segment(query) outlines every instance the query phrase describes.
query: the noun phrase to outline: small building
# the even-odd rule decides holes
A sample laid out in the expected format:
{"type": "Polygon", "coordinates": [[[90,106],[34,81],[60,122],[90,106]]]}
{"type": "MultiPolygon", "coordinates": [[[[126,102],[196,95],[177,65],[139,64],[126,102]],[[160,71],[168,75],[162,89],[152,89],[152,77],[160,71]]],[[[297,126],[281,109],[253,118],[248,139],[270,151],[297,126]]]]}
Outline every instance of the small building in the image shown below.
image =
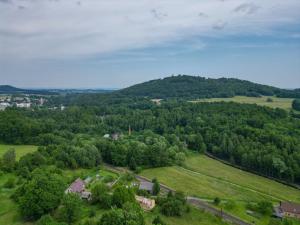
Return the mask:
{"type": "Polygon", "coordinates": [[[79,194],[83,192],[85,189],[85,182],[79,178],[78,178],[69,186],[68,190],[67,188],[65,192],[66,194],[71,193],[75,193],[79,194]]]}
{"type": "Polygon", "coordinates": [[[82,199],[91,200],[92,195],[91,192],[87,191],[85,186],[86,184],[82,179],[78,178],[65,190],[65,194],[74,193],[74,194],[78,194],[82,199]]]}
{"type": "Polygon", "coordinates": [[[155,200],[136,195],[135,197],[136,201],[140,204],[141,208],[142,208],[147,211],[148,211],[152,210],[155,206],[155,200]]]}
{"type": "Polygon", "coordinates": [[[289,202],[280,202],[280,205],[274,208],[275,214],[276,216],[280,218],[287,217],[297,218],[300,219],[300,204],[289,202]]]}
{"type": "Polygon", "coordinates": [[[102,137],[106,138],[110,138],[110,135],[108,134],[106,134],[102,137]]]}
{"type": "Polygon", "coordinates": [[[153,192],[153,183],[148,181],[140,181],[139,190],[143,190],[148,192],[150,194],[154,193],[153,192]]]}
{"type": "Polygon", "coordinates": [[[25,102],[21,102],[23,103],[18,103],[15,105],[19,108],[30,108],[31,107],[31,103],[25,102]]]}

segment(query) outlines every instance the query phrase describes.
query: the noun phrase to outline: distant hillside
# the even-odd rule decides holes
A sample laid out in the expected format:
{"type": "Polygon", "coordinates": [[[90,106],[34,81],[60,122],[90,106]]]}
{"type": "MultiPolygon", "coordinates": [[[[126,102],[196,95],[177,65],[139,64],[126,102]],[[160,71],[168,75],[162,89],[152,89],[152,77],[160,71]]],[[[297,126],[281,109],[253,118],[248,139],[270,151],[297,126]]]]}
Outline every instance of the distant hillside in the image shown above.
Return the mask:
{"type": "Polygon", "coordinates": [[[51,95],[56,93],[54,92],[53,92],[45,90],[30,90],[17,88],[9,85],[0,85],[0,94],[29,94],[46,95],[51,95]]]}
{"type": "Polygon", "coordinates": [[[22,89],[17,88],[9,85],[0,85],[0,93],[13,93],[22,92],[22,89]]]}
{"type": "Polygon", "coordinates": [[[263,95],[270,96],[275,95],[279,97],[283,97],[300,98],[300,89],[292,90],[287,90],[269,86],[254,83],[248,81],[230,78],[225,78],[215,79],[183,75],[174,76],[161,79],[153,80],[126,88],[119,91],[119,94],[130,96],[156,98],[188,98],[193,99],[197,98],[226,97],[231,97],[239,95],[244,96],[250,96],[254,97],[263,95]]]}

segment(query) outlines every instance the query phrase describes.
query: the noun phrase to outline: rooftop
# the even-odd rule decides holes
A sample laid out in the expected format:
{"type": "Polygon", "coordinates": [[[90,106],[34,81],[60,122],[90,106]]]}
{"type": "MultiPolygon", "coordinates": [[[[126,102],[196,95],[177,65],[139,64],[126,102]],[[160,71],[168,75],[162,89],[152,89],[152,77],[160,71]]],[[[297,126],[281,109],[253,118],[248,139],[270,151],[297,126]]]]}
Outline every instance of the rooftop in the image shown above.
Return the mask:
{"type": "Polygon", "coordinates": [[[284,212],[286,212],[296,214],[300,214],[300,204],[289,202],[281,202],[280,207],[280,209],[284,212]]]}

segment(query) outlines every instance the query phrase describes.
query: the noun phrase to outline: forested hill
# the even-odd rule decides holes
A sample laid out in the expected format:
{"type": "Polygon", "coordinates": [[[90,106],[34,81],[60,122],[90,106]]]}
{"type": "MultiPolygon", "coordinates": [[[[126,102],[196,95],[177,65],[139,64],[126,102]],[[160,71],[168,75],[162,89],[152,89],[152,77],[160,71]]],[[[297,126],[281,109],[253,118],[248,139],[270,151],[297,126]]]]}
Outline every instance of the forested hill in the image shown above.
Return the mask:
{"type": "Polygon", "coordinates": [[[33,94],[50,95],[54,94],[56,93],[45,90],[30,90],[17,88],[13,86],[7,85],[0,85],[0,94],[33,94]]]}
{"type": "Polygon", "coordinates": [[[118,92],[124,95],[139,97],[160,98],[158,99],[171,98],[189,98],[193,99],[198,98],[225,97],[231,97],[239,95],[244,96],[262,96],[260,95],[272,96],[298,98],[300,97],[300,89],[288,90],[278,88],[254,83],[247,81],[237,79],[229,78],[212,79],[210,78],[199,77],[184,75],[179,75],[150,81],[132,86],[118,92]]]}
{"type": "Polygon", "coordinates": [[[0,93],[18,93],[22,92],[22,89],[17,88],[9,85],[0,85],[0,93]]]}

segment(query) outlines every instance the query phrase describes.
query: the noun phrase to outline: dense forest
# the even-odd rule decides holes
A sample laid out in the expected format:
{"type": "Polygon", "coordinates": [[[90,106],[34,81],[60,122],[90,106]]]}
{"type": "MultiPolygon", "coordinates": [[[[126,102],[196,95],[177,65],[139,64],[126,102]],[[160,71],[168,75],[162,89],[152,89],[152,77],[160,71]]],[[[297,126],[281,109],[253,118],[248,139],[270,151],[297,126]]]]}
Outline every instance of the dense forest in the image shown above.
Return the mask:
{"type": "Polygon", "coordinates": [[[128,166],[133,169],[144,167],[155,167],[182,163],[187,148],[198,152],[208,152],[231,163],[262,174],[290,182],[300,183],[300,120],[290,117],[286,111],[253,105],[230,103],[191,103],[179,101],[167,101],[158,105],[144,99],[115,104],[103,104],[97,107],[77,106],[69,107],[65,110],[46,109],[24,110],[11,108],[0,113],[0,138],[1,142],[13,144],[35,144],[42,146],[38,152],[21,158],[19,165],[20,171],[26,177],[26,171],[32,171],[39,164],[55,163],[59,167],[65,168],[90,167],[98,165],[102,160],[115,165],[128,166]],[[104,134],[123,134],[116,140],[104,138],[104,134]],[[129,126],[132,131],[129,136],[129,126]]]}
{"type": "Polygon", "coordinates": [[[197,77],[185,75],[181,75],[179,76],[173,76],[162,79],[154,80],[133,86],[119,91],[119,93],[128,96],[134,96],[154,98],[162,99],[169,98],[186,98],[193,99],[198,98],[229,97],[238,96],[236,95],[256,97],[263,95],[283,97],[300,98],[300,89],[290,90],[281,89],[265,85],[258,84],[247,81],[230,78],[210,79],[212,78],[197,77]]]}
{"type": "Polygon", "coordinates": [[[281,89],[274,87],[254,83],[242,80],[230,78],[211,79],[211,78],[198,77],[183,75],[179,75],[162,79],[154,80],[140,84],[135,85],[127,88],[115,91],[103,93],[66,93],[52,97],[47,103],[50,106],[64,105],[68,106],[72,105],[83,106],[99,106],[109,104],[114,104],[138,102],[148,99],[162,99],[193,100],[203,98],[208,98],[219,97],[224,98],[238,96],[260,97],[261,96],[274,96],[286,98],[300,98],[300,89],[290,90],[281,89]]]}

